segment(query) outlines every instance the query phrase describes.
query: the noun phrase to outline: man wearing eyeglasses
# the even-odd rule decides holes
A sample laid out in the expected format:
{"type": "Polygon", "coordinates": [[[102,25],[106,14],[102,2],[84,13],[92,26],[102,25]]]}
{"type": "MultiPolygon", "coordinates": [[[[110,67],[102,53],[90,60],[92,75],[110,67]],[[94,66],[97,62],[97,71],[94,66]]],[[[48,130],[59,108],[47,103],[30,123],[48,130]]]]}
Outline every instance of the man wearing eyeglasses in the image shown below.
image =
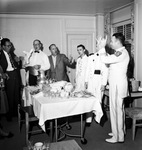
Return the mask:
{"type": "Polygon", "coordinates": [[[7,95],[9,107],[9,111],[7,115],[7,119],[8,121],[12,121],[12,117],[15,116],[17,116],[17,108],[20,98],[20,84],[18,79],[18,75],[16,69],[17,69],[15,65],[14,66],[14,61],[10,54],[11,45],[11,41],[7,38],[3,38],[1,41],[1,47],[0,60],[0,64],[4,72],[6,78],[5,83],[5,90],[7,95]]]}

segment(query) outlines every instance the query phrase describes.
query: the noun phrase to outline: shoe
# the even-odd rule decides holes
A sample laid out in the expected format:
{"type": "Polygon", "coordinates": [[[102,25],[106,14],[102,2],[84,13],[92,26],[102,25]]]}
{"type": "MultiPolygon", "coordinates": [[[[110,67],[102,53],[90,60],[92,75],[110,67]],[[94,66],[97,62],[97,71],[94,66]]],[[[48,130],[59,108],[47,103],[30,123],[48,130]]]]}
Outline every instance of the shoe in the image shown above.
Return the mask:
{"type": "Polygon", "coordinates": [[[9,131],[8,135],[0,135],[0,139],[11,138],[15,135],[14,134],[10,132],[9,131]]]}
{"type": "Polygon", "coordinates": [[[115,139],[114,138],[114,137],[104,140],[109,143],[116,143],[119,142],[115,139]]]}
{"type": "Polygon", "coordinates": [[[108,133],[109,136],[113,136],[113,133],[108,133]]]}
{"type": "Polygon", "coordinates": [[[114,137],[104,140],[109,143],[113,143],[111,144],[116,143],[124,143],[124,140],[119,140],[118,142],[115,138],[114,140],[114,137]]]}
{"type": "Polygon", "coordinates": [[[87,123],[87,121],[85,125],[86,127],[90,127],[91,125],[91,123],[87,123]]]}
{"type": "Polygon", "coordinates": [[[118,143],[124,143],[124,140],[119,140],[118,143]]]}

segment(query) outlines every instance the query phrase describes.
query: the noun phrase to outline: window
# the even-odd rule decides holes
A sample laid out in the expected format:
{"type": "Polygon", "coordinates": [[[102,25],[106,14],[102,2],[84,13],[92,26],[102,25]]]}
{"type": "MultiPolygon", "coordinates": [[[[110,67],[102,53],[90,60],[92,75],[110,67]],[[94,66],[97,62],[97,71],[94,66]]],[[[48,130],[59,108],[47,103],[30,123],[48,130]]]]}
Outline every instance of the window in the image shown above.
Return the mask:
{"type": "Polygon", "coordinates": [[[127,23],[129,24],[119,25],[117,26],[116,24],[113,28],[113,33],[119,32],[123,34],[125,37],[126,41],[130,41],[131,39],[131,23],[127,23]]]}
{"type": "Polygon", "coordinates": [[[125,37],[125,46],[128,51],[128,52],[130,56],[130,62],[129,62],[127,74],[128,78],[133,78],[134,72],[134,60],[131,53],[131,47],[132,49],[131,44],[132,34],[131,30],[132,32],[131,27],[131,23],[129,22],[122,22],[117,24],[116,24],[112,26],[112,29],[113,33],[119,32],[123,34],[125,37]]]}

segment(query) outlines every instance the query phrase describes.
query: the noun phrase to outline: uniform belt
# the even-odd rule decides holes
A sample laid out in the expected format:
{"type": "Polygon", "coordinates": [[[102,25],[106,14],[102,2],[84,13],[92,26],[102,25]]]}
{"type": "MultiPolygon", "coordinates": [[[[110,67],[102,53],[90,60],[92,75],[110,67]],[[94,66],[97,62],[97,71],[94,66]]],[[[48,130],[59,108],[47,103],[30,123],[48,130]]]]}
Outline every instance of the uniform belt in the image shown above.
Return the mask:
{"type": "Polygon", "coordinates": [[[14,68],[14,70],[8,71],[5,72],[7,73],[16,71],[14,68]]]}
{"type": "Polygon", "coordinates": [[[96,74],[100,75],[101,74],[101,70],[96,70],[95,69],[94,74],[96,74]]]}

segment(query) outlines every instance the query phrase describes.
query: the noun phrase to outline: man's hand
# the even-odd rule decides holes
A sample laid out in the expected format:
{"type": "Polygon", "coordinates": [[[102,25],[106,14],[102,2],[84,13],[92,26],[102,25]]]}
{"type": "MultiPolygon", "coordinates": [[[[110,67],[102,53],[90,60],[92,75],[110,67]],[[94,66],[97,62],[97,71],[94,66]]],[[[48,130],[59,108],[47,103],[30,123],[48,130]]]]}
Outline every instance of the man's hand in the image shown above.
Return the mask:
{"type": "Polygon", "coordinates": [[[103,85],[101,85],[101,91],[105,91],[105,86],[103,85]]]}
{"type": "Polygon", "coordinates": [[[119,51],[116,51],[114,55],[117,57],[121,55],[123,53],[119,51]]]}
{"type": "Polygon", "coordinates": [[[69,59],[70,64],[71,64],[75,61],[74,60],[73,58],[70,54],[69,59]]]}
{"type": "Polygon", "coordinates": [[[105,47],[106,45],[107,40],[107,36],[104,38],[100,37],[99,39],[96,39],[97,43],[97,46],[98,50],[99,50],[105,47]]]}
{"type": "Polygon", "coordinates": [[[38,70],[41,68],[41,65],[34,65],[34,67],[37,71],[38,70]]]}
{"type": "Polygon", "coordinates": [[[9,78],[8,74],[7,73],[3,73],[2,76],[3,78],[8,80],[9,78]]]}
{"type": "Polygon", "coordinates": [[[18,62],[20,61],[19,57],[15,56],[14,59],[17,63],[18,62]]]}

